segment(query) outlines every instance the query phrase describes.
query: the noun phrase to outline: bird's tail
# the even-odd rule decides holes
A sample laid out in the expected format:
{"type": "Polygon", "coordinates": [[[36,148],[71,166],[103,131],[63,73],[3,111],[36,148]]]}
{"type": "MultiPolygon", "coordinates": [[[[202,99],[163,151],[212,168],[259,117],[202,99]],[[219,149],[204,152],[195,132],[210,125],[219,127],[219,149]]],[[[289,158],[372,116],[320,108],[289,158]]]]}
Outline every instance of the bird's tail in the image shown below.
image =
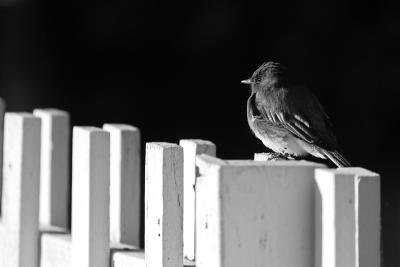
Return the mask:
{"type": "Polygon", "coordinates": [[[338,167],[351,167],[351,165],[349,161],[339,152],[337,150],[333,151],[322,150],[321,152],[338,167]]]}

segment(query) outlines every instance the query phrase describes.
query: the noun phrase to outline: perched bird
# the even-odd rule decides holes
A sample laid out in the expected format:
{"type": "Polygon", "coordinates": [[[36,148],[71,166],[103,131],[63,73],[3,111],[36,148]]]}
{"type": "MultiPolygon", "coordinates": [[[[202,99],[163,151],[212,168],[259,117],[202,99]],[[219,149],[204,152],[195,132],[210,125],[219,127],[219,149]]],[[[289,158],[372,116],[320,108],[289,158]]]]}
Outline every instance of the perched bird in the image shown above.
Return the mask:
{"type": "Polygon", "coordinates": [[[247,117],[250,128],[257,138],[261,140],[264,145],[275,152],[274,156],[290,159],[314,157],[329,160],[339,167],[346,167],[351,165],[343,155],[337,143],[336,137],[329,128],[330,126],[329,119],[315,95],[306,88],[298,85],[294,81],[286,68],[281,64],[273,62],[266,62],[261,65],[253,74],[250,79],[241,82],[251,86],[251,94],[247,102],[247,117]]]}

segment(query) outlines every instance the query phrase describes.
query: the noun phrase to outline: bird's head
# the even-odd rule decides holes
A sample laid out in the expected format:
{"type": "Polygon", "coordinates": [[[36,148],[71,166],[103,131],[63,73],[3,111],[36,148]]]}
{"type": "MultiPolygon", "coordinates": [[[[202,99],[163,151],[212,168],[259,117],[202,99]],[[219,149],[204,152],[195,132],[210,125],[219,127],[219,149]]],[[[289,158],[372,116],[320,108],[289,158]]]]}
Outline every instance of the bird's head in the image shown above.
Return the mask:
{"type": "Polygon", "coordinates": [[[262,88],[268,88],[282,82],[287,75],[287,70],[284,66],[279,63],[270,61],[262,64],[253,74],[249,79],[241,81],[242,83],[251,85],[252,91],[256,91],[262,88]]]}

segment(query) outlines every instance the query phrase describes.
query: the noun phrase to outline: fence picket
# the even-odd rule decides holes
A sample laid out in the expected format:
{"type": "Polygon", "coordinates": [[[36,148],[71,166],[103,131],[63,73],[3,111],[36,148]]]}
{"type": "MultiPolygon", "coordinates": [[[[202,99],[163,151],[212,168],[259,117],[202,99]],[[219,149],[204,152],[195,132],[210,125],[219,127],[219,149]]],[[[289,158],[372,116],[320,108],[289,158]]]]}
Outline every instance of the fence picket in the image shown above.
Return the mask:
{"type": "Polygon", "coordinates": [[[183,196],[184,202],[183,219],[184,251],[184,257],[189,260],[195,260],[195,187],[196,179],[199,175],[198,170],[195,163],[196,155],[207,154],[212,156],[216,156],[216,147],[212,142],[204,140],[194,139],[182,139],[179,144],[183,147],[184,159],[184,192],[183,196]]]}
{"type": "Polygon", "coordinates": [[[175,267],[183,265],[183,225],[182,221],[183,217],[183,148],[177,145],[168,143],[147,143],[146,148],[145,193],[145,224],[147,228],[145,232],[145,259],[147,267],[175,267]]]}
{"type": "Polygon", "coordinates": [[[317,259],[323,267],[356,266],[371,267],[380,266],[380,179],[379,175],[361,168],[341,168],[343,169],[316,170],[315,178],[318,186],[317,197],[321,201],[322,213],[322,224],[321,235],[317,237],[322,248],[321,255],[317,255],[317,259]]]}
{"type": "Polygon", "coordinates": [[[6,113],[4,124],[4,157],[2,207],[1,211],[0,232],[0,266],[5,267],[37,267],[39,263],[39,231],[38,227],[39,213],[39,190],[40,160],[38,156],[40,153],[40,119],[28,113],[6,113]]]}
{"type": "Polygon", "coordinates": [[[128,244],[137,247],[140,245],[140,196],[141,192],[140,181],[140,134],[139,129],[128,125],[114,124],[105,124],[102,128],[110,133],[110,238],[111,242],[128,244]]]}
{"type": "Polygon", "coordinates": [[[306,267],[313,266],[314,260],[314,207],[313,203],[314,195],[314,169],[322,166],[314,163],[290,161],[265,162],[247,161],[222,161],[208,156],[198,156],[202,176],[198,178],[197,191],[197,203],[202,203],[196,207],[196,267],[215,266],[255,266],[306,267]]]}
{"type": "Polygon", "coordinates": [[[35,109],[33,114],[41,119],[41,146],[40,189],[40,200],[39,221],[42,226],[55,226],[65,228],[69,228],[69,178],[69,151],[70,135],[69,114],[64,111],[53,109],[35,109]]]}
{"type": "Polygon", "coordinates": [[[72,193],[72,267],[108,267],[110,250],[109,241],[109,181],[110,173],[109,166],[110,144],[109,133],[103,130],[92,127],[74,127],[73,132],[73,148],[72,193]]]}
{"type": "MultiPolygon", "coordinates": [[[[1,97],[0,100],[0,203],[1,205],[2,193],[2,188],[3,164],[3,143],[4,125],[4,117],[6,109],[6,105],[3,99],[1,97]]],[[[1,206],[0,208],[0,215],[1,213],[1,206]]]]}

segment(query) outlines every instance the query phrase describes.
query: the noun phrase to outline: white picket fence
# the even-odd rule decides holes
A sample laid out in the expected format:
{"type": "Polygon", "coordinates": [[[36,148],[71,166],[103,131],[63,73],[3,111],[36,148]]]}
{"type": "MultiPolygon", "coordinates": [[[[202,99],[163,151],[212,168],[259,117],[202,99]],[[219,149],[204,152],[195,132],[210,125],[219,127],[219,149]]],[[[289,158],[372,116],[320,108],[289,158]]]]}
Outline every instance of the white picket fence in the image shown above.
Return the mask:
{"type": "MultiPolygon", "coordinates": [[[[40,109],[30,113],[5,113],[4,125],[3,175],[0,226],[0,267],[126,267],[130,266],[165,267],[193,266],[204,267],[232,267],[255,266],[280,267],[380,267],[380,178],[378,174],[359,168],[327,169],[322,165],[303,161],[286,161],[268,162],[263,159],[263,154],[255,154],[255,160],[223,160],[215,157],[216,149],[212,142],[201,140],[180,140],[180,145],[169,143],[146,143],[145,192],[140,190],[140,134],[138,129],[129,125],[105,124],[102,128],[74,126],[72,133],[72,193],[69,197],[70,127],[68,112],[51,109],[40,109]],[[145,193],[145,250],[137,249],[140,237],[140,196],[145,193]],[[72,198],[71,231],[67,229],[70,216],[67,205],[72,198]]],[[[4,103],[0,102],[0,113],[3,120],[4,103]]]]}

